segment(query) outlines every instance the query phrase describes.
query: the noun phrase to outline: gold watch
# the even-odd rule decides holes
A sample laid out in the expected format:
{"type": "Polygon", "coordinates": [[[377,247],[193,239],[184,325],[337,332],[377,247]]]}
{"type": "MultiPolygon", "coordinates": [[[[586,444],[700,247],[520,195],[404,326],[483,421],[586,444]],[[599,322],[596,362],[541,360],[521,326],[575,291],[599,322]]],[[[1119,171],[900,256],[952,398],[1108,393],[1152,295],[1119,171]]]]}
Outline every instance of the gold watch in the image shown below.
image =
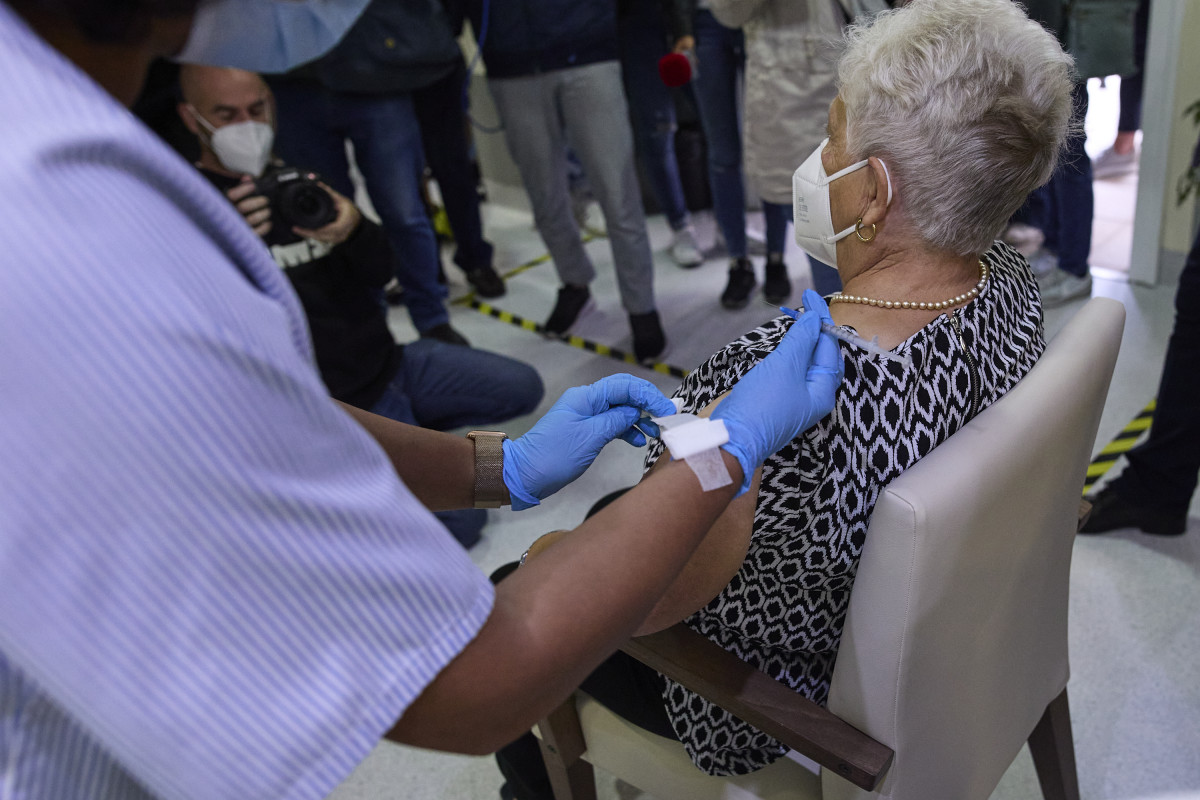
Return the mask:
{"type": "Polygon", "coordinates": [[[503,479],[503,454],[502,443],[508,436],[502,432],[476,430],[468,433],[467,437],[474,442],[475,461],[474,484],[474,508],[498,508],[510,502],[509,493],[503,479]]]}

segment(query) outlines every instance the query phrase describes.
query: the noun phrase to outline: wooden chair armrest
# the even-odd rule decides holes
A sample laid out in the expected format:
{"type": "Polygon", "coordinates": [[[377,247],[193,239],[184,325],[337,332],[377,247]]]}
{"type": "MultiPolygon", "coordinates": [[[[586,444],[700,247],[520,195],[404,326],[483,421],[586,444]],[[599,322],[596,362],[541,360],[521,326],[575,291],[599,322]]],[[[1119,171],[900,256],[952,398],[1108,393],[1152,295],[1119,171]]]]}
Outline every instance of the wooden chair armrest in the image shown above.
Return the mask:
{"type": "Polygon", "coordinates": [[[827,710],[763,673],[681,623],[657,633],[629,640],[622,648],[624,652],[702,696],[854,784],[869,791],[876,787],[891,764],[894,754],[892,750],[858,730],[827,710]]]}

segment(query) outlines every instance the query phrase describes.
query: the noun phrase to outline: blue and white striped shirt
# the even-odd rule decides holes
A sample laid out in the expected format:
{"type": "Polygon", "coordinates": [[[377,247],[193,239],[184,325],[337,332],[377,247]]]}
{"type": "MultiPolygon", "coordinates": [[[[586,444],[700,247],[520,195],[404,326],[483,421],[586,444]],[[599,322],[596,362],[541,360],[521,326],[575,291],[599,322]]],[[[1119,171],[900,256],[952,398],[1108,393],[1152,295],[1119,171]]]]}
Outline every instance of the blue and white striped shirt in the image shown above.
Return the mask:
{"type": "Polygon", "coordinates": [[[304,316],[280,269],[229,203],[78,69],[45,44],[0,1],[0,370],[0,798],[318,798],[342,779],[440,670],[473,638],[491,610],[492,588],[446,531],[399,482],[378,445],[329,401],[314,367],[304,316]]]}

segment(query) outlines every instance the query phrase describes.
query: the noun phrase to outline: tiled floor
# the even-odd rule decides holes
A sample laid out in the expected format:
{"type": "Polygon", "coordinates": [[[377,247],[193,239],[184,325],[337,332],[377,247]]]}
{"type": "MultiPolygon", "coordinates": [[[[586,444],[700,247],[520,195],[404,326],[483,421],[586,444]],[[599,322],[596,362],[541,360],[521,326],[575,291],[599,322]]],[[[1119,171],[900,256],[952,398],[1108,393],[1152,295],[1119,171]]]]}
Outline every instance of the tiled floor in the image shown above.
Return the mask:
{"type": "MultiPolygon", "coordinates": [[[[1164,540],[1128,531],[1080,539],[1075,549],[1070,617],[1073,676],[1070,688],[1079,773],[1085,799],[1165,798],[1168,793],[1200,789],[1200,580],[1200,520],[1193,521],[1187,536],[1164,540]]],[[[1111,439],[1153,396],[1173,315],[1173,287],[1136,288],[1121,278],[1128,267],[1136,177],[1096,184],[1097,222],[1093,239],[1094,293],[1122,300],[1129,314],[1123,345],[1096,447],[1111,439]]],[[[774,315],[773,309],[757,300],[739,312],[724,312],[715,301],[724,284],[724,262],[716,257],[692,272],[678,269],[662,252],[670,236],[661,218],[650,219],[660,311],[671,342],[665,362],[689,369],[726,342],[774,315]]],[[[332,796],[336,800],[494,800],[502,780],[491,759],[456,756],[382,744],[332,796]]],[[[640,458],[633,448],[614,442],[585,476],[539,508],[517,513],[506,510],[491,512],[484,539],[470,554],[485,572],[518,556],[535,536],[554,528],[575,526],[593,499],[637,480],[640,458]]],[[[451,321],[474,343],[537,364],[548,391],[539,415],[565,389],[623,368],[653,380],[666,392],[678,385],[675,379],[542,338],[457,305],[451,321]]],[[[599,307],[579,322],[577,333],[585,338],[628,349],[628,326],[617,302],[607,242],[600,240],[588,245],[600,275],[593,288],[599,307]]],[[[485,223],[502,271],[524,264],[544,251],[525,210],[488,204],[485,223]]],[[[558,285],[551,265],[543,264],[514,277],[496,306],[540,322],[547,315],[558,285]]],[[[991,800],[1041,798],[1027,752],[1020,754],[991,800]]],[[[1092,155],[1110,143],[1115,128],[1112,85],[1092,98],[1092,155]]],[[[639,791],[601,775],[601,798],[645,798],[639,791]]],[[[797,293],[809,283],[804,257],[790,245],[788,257],[797,293]]],[[[1083,301],[1047,313],[1047,333],[1052,336],[1083,301]]],[[[404,315],[393,311],[393,326],[402,340],[414,335],[404,315]]],[[[703,244],[713,241],[713,220],[703,215],[696,220],[703,244]]],[[[466,292],[460,273],[449,267],[453,295],[466,292]]],[[[518,435],[537,418],[535,414],[505,426],[518,435]]]]}

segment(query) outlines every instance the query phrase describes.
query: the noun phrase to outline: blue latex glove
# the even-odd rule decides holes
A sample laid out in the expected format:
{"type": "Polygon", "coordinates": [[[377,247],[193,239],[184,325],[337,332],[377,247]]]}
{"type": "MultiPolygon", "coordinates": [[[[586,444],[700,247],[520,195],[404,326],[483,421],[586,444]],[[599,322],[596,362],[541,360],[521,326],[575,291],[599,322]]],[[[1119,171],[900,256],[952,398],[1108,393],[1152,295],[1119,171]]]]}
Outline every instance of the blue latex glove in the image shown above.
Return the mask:
{"type": "Polygon", "coordinates": [[[515,440],[504,440],[503,478],[512,498],[512,508],[518,511],[535,505],[578,477],[589,467],[604,446],[615,438],[620,438],[636,446],[646,445],[645,437],[632,427],[645,410],[654,416],[664,416],[676,413],[675,405],[651,383],[627,374],[616,374],[589,385],[568,389],[527,434],[515,440]]]}
{"type": "Polygon", "coordinates": [[[712,414],[712,418],[724,420],[730,439],[722,448],[737,458],[743,469],[744,479],[739,495],[746,491],[755,470],[768,458],[833,410],[836,391],[843,377],[843,362],[838,340],[819,329],[821,321],[832,323],[826,303],[816,292],[807,289],[802,297],[806,313],[799,315],[776,349],[741,378],[712,414]]]}

